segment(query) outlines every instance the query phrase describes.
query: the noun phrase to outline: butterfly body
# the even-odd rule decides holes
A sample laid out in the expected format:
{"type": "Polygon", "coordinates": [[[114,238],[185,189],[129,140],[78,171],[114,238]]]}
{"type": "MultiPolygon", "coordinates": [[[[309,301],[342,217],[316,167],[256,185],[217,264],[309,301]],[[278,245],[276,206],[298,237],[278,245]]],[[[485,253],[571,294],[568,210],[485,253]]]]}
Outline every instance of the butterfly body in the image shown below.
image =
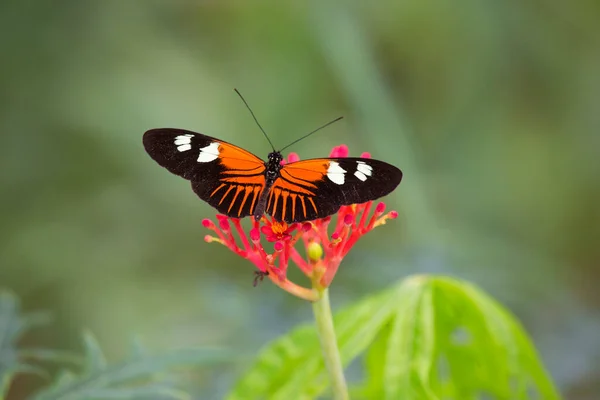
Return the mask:
{"type": "Polygon", "coordinates": [[[264,213],[266,208],[269,193],[276,180],[279,178],[282,165],[281,165],[283,158],[280,152],[271,152],[268,156],[268,160],[265,164],[265,187],[261,194],[256,207],[254,210],[253,215],[256,220],[260,219],[264,213]]]}
{"type": "Polygon", "coordinates": [[[282,165],[283,157],[279,151],[270,152],[266,162],[246,150],[221,140],[202,134],[180,129],[161,128],[149,130],[144,134],[143,143],[147,152],[157,163],[171,172],[191,181],[192,188],[199,197],[227,216],[240,218],[252,215],[257,221],[265,212],[276,220],[290,223],[317,219],[333,214],[343,205],[362,203],[387,195],[399,184],[402,178],[402,171],[386,162],[364,158],[326,158],[303,160],[282,165]]]}

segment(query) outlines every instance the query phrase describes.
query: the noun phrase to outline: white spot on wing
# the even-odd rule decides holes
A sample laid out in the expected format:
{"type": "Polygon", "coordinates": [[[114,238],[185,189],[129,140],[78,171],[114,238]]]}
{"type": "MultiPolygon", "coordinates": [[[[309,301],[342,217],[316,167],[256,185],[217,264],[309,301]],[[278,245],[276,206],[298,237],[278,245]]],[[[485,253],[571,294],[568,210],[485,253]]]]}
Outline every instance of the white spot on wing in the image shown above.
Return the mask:
{"type": "Polygon", "coordinates": [[[358,170],[353,174],[358,178],[358,179],[364,182],[365,180],[366,182],[367,176],[365,174],[358,170]]]}
{"type": "Polygon", "coordinates": [[[219,154],[219,143],[217,142],[212,142],[207,146],[203,148],[200,149],[199,158],[198,156],[197,162],[206,163],[204,162],[209,162],[213,161],[218,158],[219,154]]]}
{"type": "Polygon", "coordinates": [[[177,147],[178,152],[188,151],[192,148],[191,143],[191,138],[194,136],[190,134],[184,134],[186,135],[182,135],[175,137],[174,143],[177,147]]]}
{"type": "Polygon", "coordinates": [[[359,172],[366,176],[371,176],[372,174],[372,167],[364,162],[362,161],[357,161],[357,172],[359,172]]]}
{"type": "Polygon", "coordinates": [[[344,169],[340,167],[339,163],[338,163],[334,161],[330,161],[329,166],[327,172],[327,177],[333,182],[339,185],[343,185],[345,181],[345,176],[343,175],[347,172],[344,169]]]}

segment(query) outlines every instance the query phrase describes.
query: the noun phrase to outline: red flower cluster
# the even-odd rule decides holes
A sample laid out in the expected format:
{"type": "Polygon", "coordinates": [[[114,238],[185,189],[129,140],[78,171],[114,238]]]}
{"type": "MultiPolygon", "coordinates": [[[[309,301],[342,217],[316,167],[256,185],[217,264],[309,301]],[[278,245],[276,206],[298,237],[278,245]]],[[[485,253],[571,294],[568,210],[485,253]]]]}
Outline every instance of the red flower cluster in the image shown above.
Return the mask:
{"type": "MultiPolygon", "coordinates": [[[[394,219],[398,215],[396,211],[385,213],[385,204],[379,201],[371,215],[373,201],[367,203],[342,206],[338,212],[335,224],[331,224],[332,216],[302,223],[287,224],[269,219],[265,216],[259,221],[253,221],[253,225],[247,234],[244,230],[239,219],[216,215],[217,225],[210,219],[203,220],[203,226],[213,231],[217,236],[206,235],[206,242],[219,242],[238,255],[252,262],[258,269],[255,281],[255,285],[267,275],[275,284],[292,294],[310,301],[318,300],[322,290],[330,285],[343,259],[360,237],[380,225],[385,224],[387,219],[394,219]],[[287,279],[287,271],[290,261],[298,267],[312,282],[312,288],[301,287],[287,279]],[[261,234],[269,242],[273,242],[273,253],[266,251],[261,242],[261,234]],[[299,241],[305,248],[306,257],[302,256],[296,248],[299,241]],[[330,236],[327,229],[333,225],[333,232],[330,236]],[[233,231],[237,233],[241,246],[234,236],[233,231]]],[[[348,157],[348,149],[344,144],[332,150],[330,157],[348,157]]],[[[297,154],[291,153],[286,162],[293,162],[299,159],[297,154]]],[[[363,153],[361,157],[369,158],[369,153],[363,153]]]]}

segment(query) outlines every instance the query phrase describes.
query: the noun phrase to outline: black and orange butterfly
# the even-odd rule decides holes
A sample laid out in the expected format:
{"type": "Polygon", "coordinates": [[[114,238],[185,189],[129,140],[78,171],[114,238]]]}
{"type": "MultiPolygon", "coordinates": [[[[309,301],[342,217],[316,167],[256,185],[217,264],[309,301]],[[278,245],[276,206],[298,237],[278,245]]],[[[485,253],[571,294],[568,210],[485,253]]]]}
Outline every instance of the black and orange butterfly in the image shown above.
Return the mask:
{"type": "MultiPolygon", "coordinates": [[[[190,181],[194,192],[202,199],[222,213],[230,217],[240,218],[252,215],[258,221],[265,212],[276,220],[288,223],[312,220],[325,217],[337,212],[342,205],[359,204],[385,196],[397,187],[402,178],[402,173],[398,168],[382,161],[366,158],[323,158],[303,160],[283,165],[281,151],[270,152],[266,162],[246,150],[216,138],[182,129],[161,128],[147,131],[143,137],[143,143],[147,152],[157,163],[171,172],[190,181]]],[[[339,118],[302,137],[303,138],[340,119],[339,118]]]]}

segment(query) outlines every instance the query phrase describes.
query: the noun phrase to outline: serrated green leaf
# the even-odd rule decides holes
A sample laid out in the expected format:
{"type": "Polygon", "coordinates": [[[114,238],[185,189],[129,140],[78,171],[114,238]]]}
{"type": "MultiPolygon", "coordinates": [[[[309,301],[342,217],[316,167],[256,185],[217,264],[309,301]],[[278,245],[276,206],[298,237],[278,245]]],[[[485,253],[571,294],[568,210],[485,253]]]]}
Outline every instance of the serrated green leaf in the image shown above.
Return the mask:
{"type": "MultiPolygon", "coordinates": [[[[363,385],[352,388],[353,399],[476,399],[485,394],[498,398],[530,399],[533,386],[542,399],[555,399],[559,397],[527,336],[513,317],[499,305],[471,285],[447,278],[419,276],[408,279],[392,289],[358,302],[338,313],[334,319],[342,361],[345,366],[368,349],[365,359],[367,378],[363,385]]],[[[325,392],[327,383],[317,336],[313,326],[302,326],[273,342],[261,351],[255,364],[240,380],[229,395],[228,399],[312,399],[325,392]]]]}
{"type": "Polygon", "coordinates": [[[130,344],[130,354],[132,358],[135,358],[143,356],[146,352],[146,350],[141,340],[142,339],[137,336],[135,336],[131,339],[130,344]]]}
{"type": "Polygon", "coordinates": [[[468,283],[441,277],[414,277],[405,281],[404,285],[411,293],[408,304],[399,304],[391,326],[382,332],[370,349],[366,358],[367,380],[363,392],[367,398],[390,399],[406,398],[411,399],[476,399],[485,393],[493,398],[508,398],[521,400],[537,398],[558,399],[559,395],[547,375],[529,339],[516,320],[496,302],[468,283]],[[533,387],[539,397],[531,395],[533,387]]]}
{"type": "Polygon", "coordinates": [[[98,342],[91,332],[87,331],[83,333],[84,346],[85,366],[84,370],[86,374],[93,374],[106,368],[106,359],[98,342]]]}
{"type": "Polygon", "coordinates": [[[62,369],[64,370],[59,371],[54,383],[54,386],[59,387],[60,387],[66,386],[77,380],[77,375],[72,371],[66,369],[62,369]]]}
{"type": "MultiPolygon", "coordinates": [[[[324,392],[327,387],[326,375],[318,340],[313,326],[301,326],[290,333],[276,340],[261,351],[255,364],[236,385],[227,398],[231,400],[261,398],[278,399],[311,399],[324,392]]],[[[404,292],[397,287],[377,295],[369,297],[337,314],[334,320],[342,362],[346,366],[369,346],[376,336],[389,321],[394,312],[397,303],[402,301],[404,292]]]]}
{"type": "Polygon", "coordinates": [[[444,285],[450,286],[456,290],[463,290],[465,295],[469,297],[474,307],[478,307],[481,315],[486,316],[487,331],[490,335],[496,351],[499,344],[504,350],[498,355],[506,359],[509,385],[513,393],[518,393],[520,399],[538,398],[549,399],[556,399],[560,397],[553,383],[544,367],[534,346],[520,322],[498,303],[471,284],[457,281],[443,281],[438,283],[439,286],[444,285]],[[532,395],[535,391],[536,395],[532,395]]]}
{"type": "Polygon", "coordinates": [[[372,344],[365,359],[367,372],[370,378],[367,382],[364,398],[388,398],[388,392],[398,392],[400,388],[410,388],[401,394],[399,398],[416,399],[438,399],[431,391],[419,384],[419,394],[416,393],[410,381],[415,380],[419,382],[418,376],[428,374],[427,366],[420,363],[413,376],[407,368],[416,356],[425,359],[432,351],[428,338],[433,328],[432,313],[424,313],[414,320],[414,310],[419,308],[422,303],[431,304],[431,293],[427,291],[416,291],[412,280],[402,285],[406,294],[403,302],[396,304],[396,309],[389,325],[372,344]],[[405,342],[415,343],[410,352],[400,354],[394,353],[391,349],[404,346],[405,342]],[[405,335],[398,335],[398,331],[405,332],[405,335]]]}
{"type": "Polygon", "coordinates": [[[30,327],[44,323],[48,321],[48,315],[44,313],[38,313],[26,315],[20,315],[20,304],[17,298],[9,292],[0,289],[0,396],[4,395],[8,389],[13,376],[18,373],[26,373],[45,374],[40,368],[27,364],[21,362],[16,344],[22,334],[30,327]]]}
{"type": "Polygon", "coordinates": [[[165,385],[153,384],[134,388],[102,389],[90,390],[86,395],[86,400],[134,400],[138,399],[143,400],[187,400],[191,398],[189,394],[165,385]]]}
{"type": "Polygon", "coordinates": [[[71,364],[77,366],[82,366],[84,358],[71,352],[44,348],[27,348],[25,349],[18,349],[17,352],[19,359],[29,359],[37,361],[52,362],[64,364],[71,364]]]}
{"type": "MultiPolygon", "coordinates": [[[[115,365],[108,365],[102,366],[95,362],[87,365],[94,365],[94,368],[86,368],[82,376],[64,375],[65,379],[61,379],[48,388],[34,395],[31,399],[40,400],[68,400],[98,398],[144,398],[144,394],[148,398],[148,384],[143,382],[151,379],[153,374],[166,373],[170,368],[187,365],[202,366],[225,362],[231,359],[230,354],[220,349],[205,349],[181,349],[158,355],[144,354],[115,365]]],[[[102,353],[92,335],[88,334],[86,338],[86,348],[91,349],[86,353],[95,357],[102,353]]],[[[164,393],[153,392],[165,398],[181,398],[181,392],[171,389],[164,389],[164,393]]]]}
{"type": "Polygon", "coordinates": [[[21,323],[18,314],[19,305],[15,297],[8,292],[0,291],[0,379],[2,383],[2,387],[0,387],[0,393],[6,393],[13,374],[18,365],[18,361],[14,345],[20,329],[21,323]]]}
{"type": "Polygon", "coordinates": [[[47,371],[46,371],[42,368],[37,366],[24,363],[21,363],[17,365],[17,366],[14,370],[15,375],[16,374],[24,374],[35,375],[42,378],[48,379],[49,375],[47,371]]]}

